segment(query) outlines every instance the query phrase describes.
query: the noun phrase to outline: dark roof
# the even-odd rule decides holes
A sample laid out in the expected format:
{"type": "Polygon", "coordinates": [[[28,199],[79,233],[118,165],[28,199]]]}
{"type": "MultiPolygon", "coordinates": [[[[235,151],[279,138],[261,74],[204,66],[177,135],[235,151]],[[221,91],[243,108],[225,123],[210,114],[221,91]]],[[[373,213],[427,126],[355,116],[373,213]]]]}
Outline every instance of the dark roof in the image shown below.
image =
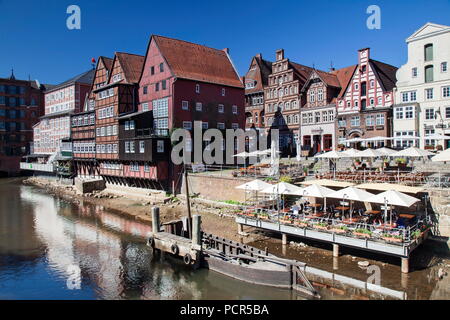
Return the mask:
{"type": "MultiPolygon", "coordinates": [[[[123,71],[126,82],[131,83],[137,83],[141,75],[142,70],[145,58],[144,56],[133,54],[121,52],[116,52],[115,60],[117,58],[123,71]]],[[[110,75],[111,78],[111,72],[110,75]]]]}
{"type": "Polygon", "coordinates": [[[374,68],[378,77],[379,81],[386,91],[392,91],[393,89],[396,85],[396,73],[398,69],[397,67],[381,62],[376,60],[370,59],[369,61],[374,68]]]}
{"type": "Polygon", "coordinates": [[[56,90],[60,88],[62,88],[72,84],[77,83],[92,84],[95,74],[95,69],[90,69],[92,70],[87,71],[61,83],[55,86],[51,89],[46,91],[48,91],[48,92],[56,90]]]}
{"type": "Polygon", "coordinates": [[[342,97],[345,93],[348,86],[348,84],[351,80],[354,73],[358,65],[353,65],[351,66],[339,69],[332,71],[333,74],[335,74],[339,82],[341,89],[339,93],[338,98],[342,97]]]}
{"type": "MultiPolygon", "coordinates": [[[[272,71],[272,62],[262,59],[261,54],[257,54],[251,59],[256,61],[257,67],[253,70],[249,69],[245,76],[246,79],[251,79],[255,80],[257,84],[254,88],[248,89],[246,88],[245,93],[251,93],[258,92],[262,91],[264,86],[268,84],[268,78],[272,71]]],[[[252,64],[251,62],[250,68],[252,64]]]]}
{"type": "Polygon", "coordinates": [[[133,117],[143,115],[141,114],[153,113],[153,111],[152,110],[149,110],[145,111],[140,111],[134,112],[123,114],[118,116],[118,119],[126,119],[131,118],[133,117]]]}
{"type": "Polygon", "coordinates": [[[226,51],[215,49],[185,41],[155,35],[151,37],[154,40],[162,55],[165,59],[174,75],[180,78],[212,83],[235,87],[243,87],[241,80],[232,63],[226,51]]]}

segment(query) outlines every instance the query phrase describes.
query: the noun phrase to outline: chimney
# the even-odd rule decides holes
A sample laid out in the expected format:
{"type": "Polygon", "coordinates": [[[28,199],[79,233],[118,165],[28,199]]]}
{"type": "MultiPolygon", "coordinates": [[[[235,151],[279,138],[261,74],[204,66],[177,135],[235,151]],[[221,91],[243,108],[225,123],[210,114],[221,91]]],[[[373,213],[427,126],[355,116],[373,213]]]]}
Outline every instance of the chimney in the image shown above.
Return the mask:
{"type": "Polygon", "coordinates": [[[276,50],[276,61],[279,61],[284,59],[284,49],[280,49],[276,50]]]}

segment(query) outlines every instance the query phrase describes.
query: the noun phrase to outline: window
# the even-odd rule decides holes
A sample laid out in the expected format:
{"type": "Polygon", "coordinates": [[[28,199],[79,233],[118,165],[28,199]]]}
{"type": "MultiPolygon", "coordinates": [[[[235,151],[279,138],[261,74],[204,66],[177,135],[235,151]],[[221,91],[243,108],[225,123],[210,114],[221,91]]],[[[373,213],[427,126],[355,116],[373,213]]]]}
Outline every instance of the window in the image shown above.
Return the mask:
{"type": "Polygon", "coordinates": [[[147,94],[148,92],[148,86],[144,86],[143,89],[143,94],[147,94]]]}
{"type": "Polygon", "coordinates": [[[427,100],[433,99],[433,88],[429,88],[431,89],[425,89],[425,95],[427,100]]]}
{"type": "Polygon", "coordinates": [[[187,101],[182,101],[182,110],[188,110],[189,108],[189,102],[187,101]]]}
{"type": "Polygon", "coordinates": [[[411,91],[410,94],[410,100],[412,101],[416,101],[416,91],[411,91]]]}
{"type": "Polygon", "coordinates": [[[450,97],[450,86],[445,86],[447,87],[443,87],[442,94],[443,97],[450,97]]]}
{"type": "Polygon", "coordinates": [[[409,106],[405,107],[405,118],[408,119],[413,119],[414,117],[414,107],[412,106],[409,106]]]}
{"type": "Polygon", "coordinates": [[[130,130],[134,130],[135,128],[135,121],[134,120],[130,120],[129,123],[129,128],[130,130]]]}
{"type": "Polygon", "coordinates": [[[415,68],[412,68],[412,76],[413,78],[417,77],[417,67],[413,67],[415,68]]]}
{"type": "Polygon", "coordinates": [[[232,108],[232,113],[234,114],[238,114],[238,109],[236,105],[233,105],[232,108]]]}
{"type": "Polygon", "coordinates": [[[195,91],[196,93],[200,93],[200,85],[198,84],[196,84],[195,91]]]}
{"type": "Polygon", "coordinates": [[[318,101],[322,101],[323,99],[323,89],[318,89],[318,101]]]}
{"type": "Polygon", "coordinates": [[[442,62],[441,65],[441,72],[447,72],[448,68],[447,67],[447,62],[442,62]]]}
{"type": "Polygon", "coordinates": [[[320,123],[321,121],[321,113],[319,112],[315,112],[315,123],[320,123]]]}
{"type": "Polygon", "coordinates": [[[196,111],[202,111],[202,103],[201,102],[197,102],[196,105],[196,111]]]}
{"type": "Polygon", "coordinates": [[[164,72],[164,64],[162,63],[161,62],[159,66],[160,72],[164,72]]]}
{"type": "Polygon", "coordinates": [[[219,104],[218,107],[218,112],[220,113],[224,113],[224,105],[223,104],[219,104]]]}
{"type": "Polygon", "coordinates": [[[429,61],[433,60],[433,44],[428,44],[424,46],[424,59],[425,61],[429,61]]]}
{"type": "Polygon", "coordinates": [[[366,126],[373,126],[375,124],[374,117],[373,115],[369,115],[367,116],[366,117],[366,126]]]}
{"type": "Polygon", "coordinates": [[[221,92],[223,93],[221,93],[223,97],[224,95],[225,97],[225,87],[224,89],[223,87],[221,92]]]}
{"type": "Polygon", "coordinates": [[[366,82],[362,82],[361,85],[361,96],[366,96],[367,93],[366,88],[366,82]]]}
{"type": "Polygon", "coordinates": [[[220,122],[218,122],[217,125],[217,129],[223,130],[224,128],[225,130],[225,124],[220,122]]]}
{"type": "Polygon", "coordinates": [[[135,153],[135,145],[134,141],[130,141],[129,143],[130,147],[130,153],[135,153]]]}
{"type": "MultiPolygon", "coordinates": [[[[435,146],[436,144],[436,140],[432,139],[425,139],[425,145],[431,145],[435,146]]],[[[435,130],[433,129],[429,129],[431,130],[425,130],[425,136],[431,135],[435,134],[435,130]]]]}
{"type": "Polygon", "coordinates": [[[310,101],[311,103],[315,102],[315,91],[311,91],[310,94],[310,101]]]}
{"type": "Polygon", "coordinates": [[[430,82],[434,81],[433,72],[434,72],[433,69],[433,65],[429,65],[425,67],[425,82],[430,82]]]}
{"type": "Polygon", "coordinates": [[[408,92],[402,92],[402,101],[404,102],[408,102],[409,96],[408,92]]]}
{"type": "Polygon", "coordinates": [[[145,163],[144,166],[144,172],[150,172],[150,167],[148,163],[145,163]]]}
{"type": "Polygon", "coordinates": [[[239,127],[238,123],[232,123],[232,129],[236,130],[236,129],[240,128],[239,127]]]}
{"type": "Polygon", "coordinates": [[[145,141],[139,141],[139,151],[140,153],[144,153],[145,151],[145,141]]]}
{"type": "Polygon", "coordinates": [[[157,140],[157,152],[160,153],[164,153],[164,141],[162,140],[157,140]]]}
{"type": "Polygon", "coordinates": [[[125,153],[130,153],[130,143],[129,141],[125,141],[125,153]]]}
{"type": "Polygon", "coordinates": [[[162,86],[162,90],[165,90],[166,88],[166,80],[162,80],[161,84],[162,86]]]}
{"type": "Polygon", "coordinates": [[[145,103],[143,103],[142,106],[142,111],[148,111],[149,110],[149,106],[147,102],[145,103]]]}
{"type": "Polygon", "coordinates": [[[152,74],[153,76],[155,72],[154,67],[153,65],[150,69],[151,76],[152,74]]]}
{"type": "Polygon", "coordinates": [[[376,125],[379,126],[384,125],[385,123],[385,118],[384,114],[377,114],[376,117],[376,125]]]}
{"type": "Polygon", "coordinates": [[[445,115],[446,119],[450,119],[450,107],[446,107],[445,110],[445,115]]]}
{"type": "Polygon", "coordinates": [[[192,122],[188,121],[183,121],[183,128],[189,130],[193,129],[192,128],[192,122]]]}
{"type": "Polygon", "coordinates": [[[434,120],[435,118],[435,113],[433,108],[427,108],[429,109],[425,109],[425,116],[426,120],[434,120]]]}
{"type": "Polygon", "coordinates": [[[117,135],[118,133],[118,126],[116,125],[113,126],[112,135],[117,135]]]}
{"type": "Polygon", "coordinates": [[[351,119],[351,126],[354,127],[359,127],[360,125],[360,117],[358,116],[353,116],[351,119]]]}
{"type": "Polygon", "coordinates": [[[359,90],[359,85],[360,84],[356,83],[354,85],[354,90],[359,90]]]}
{"type": "Polygon", "coordinates": [[[156,92],[159,91],[159,82],[157,83],[155,83],[155,90],[156,92]]]}
{"type": "Polygon", "coordinates": [[[202,129],[206,130],[207,128],[208,130],[208,122],[202,122],[202,129]]]}

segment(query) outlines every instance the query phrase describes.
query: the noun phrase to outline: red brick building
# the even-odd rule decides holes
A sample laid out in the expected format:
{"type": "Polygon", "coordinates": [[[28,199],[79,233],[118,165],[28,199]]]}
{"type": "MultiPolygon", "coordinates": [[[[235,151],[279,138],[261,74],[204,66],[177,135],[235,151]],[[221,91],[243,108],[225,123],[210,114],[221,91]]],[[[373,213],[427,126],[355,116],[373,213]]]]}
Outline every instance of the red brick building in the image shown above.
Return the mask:
{"type": "MultiPolygon", "coordinates": [[[[176,128],[184,128],[192,131],[194,121],[201,121],[203,129],[212,128],[222,129],[239,128],[245,128],[245,115],[244,111],[245,97],[244,86],[230,58],[228,49],[219,50],[185,41],[154,35],[150,40],[147,50],[142,75],[139,82],[140,86],[139,95],[139,111],[152,110],[154,121],[154,131],[164,133],[176,128]]],[[[179,181],[179,168],[169,166],[169,188],[173,190],[181,187],[174,182],[179,181]]]]}
{"type": "Polygon", "coordinates": [[[248,70],[244,78],[245,90],[245,104],[246,126],[247,129],[251,128],[260,129],[265,128],[264,118],[264,90],[268,83],[269,76],[272,71],[272,62],[263,59],[261,54],[257,54],[252,59],[248,70]]]}
{"type": "Polygon", "coordinates": [[[95,98],[94,90],[102,87],[106,85],[110,74],[113,60],[109,58],[101,56],[98,59],[93,80],[90,91],[87,95],[84,105],[81,111],[73,114],[71,117],[71,136],[73,148],[73,161],[74,171],[79,177],[94,176],[98,176],[100,173],[98,163],[96,160],[96,146],[95,125],[96,121],[95,98]]]}
{"type": "Polygon", "coordinates": [[[20,163],[21,157],[27,155],[30,151],[30,144],[33,139],[33,126],[39,121],[39,117],[44,114],[44,91],[52,86],[47,85],[42,85],[35,81],[16,80],[13,73],[9,78],[0,78],[0,176],[18,174],[20,170],[20,163]]]}
{"type": "MultiPolygon", "coordinates": [[[[374,60],[370,58],[370,49],[366,48],[358,51],[358,63],[355,67],[351,78],[347,86],[341,90],[337,100],[337,137],[339,145],[346,140],[357,138],[388,137],[392,137],[392,109],[394,102],[394,95],[393,90],[396,83],[396,75],[397,67],[374,60]]],[[[367,144],[367,146],[383,146],[384,142],[381,141],[367,144]]],[[[387,141],[388,146],[391,143],[387,141]]]]}
{"type": "Polygon", "coordinates": [[[265,90],[265,125],[267,132],[271,129],[278,129],[280,141],[279,147],[284,155],[292,155],[296,154],[296,143],[300,136],[300,106],[306,102],[306,97],[302,96],[300,91],[308,79],[313,69],[309,67],[292,62],[284,56],[284,49],[276,50],[276,61],[272,63],[272,72],[269,76],[269,83],[265,90]]]}

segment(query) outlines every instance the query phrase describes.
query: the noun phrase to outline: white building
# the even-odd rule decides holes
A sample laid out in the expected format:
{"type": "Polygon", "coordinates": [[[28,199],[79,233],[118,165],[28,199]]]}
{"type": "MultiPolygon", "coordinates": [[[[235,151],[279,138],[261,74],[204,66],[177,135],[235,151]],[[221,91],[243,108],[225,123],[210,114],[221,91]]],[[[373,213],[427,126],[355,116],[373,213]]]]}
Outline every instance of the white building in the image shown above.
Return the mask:
{"type": "Polygon", "coordinates": [[[398,70],[395,97],[393,128],[393,137],[404,137],[393,141],[395,146],[409,146],[415,144],[422,148],[433,148],[438,145],[442,145],[444,149],[450,147],[450,75],[449,67],[450,59],[450,27],[431,23],[427,23],[406,40],[408,47],[408,61],[398,70]],[[449,139],[442,139],[442,135],[449,135],[449,139]],[[418,138],[406,139],[413,136],[418,138]]]}

